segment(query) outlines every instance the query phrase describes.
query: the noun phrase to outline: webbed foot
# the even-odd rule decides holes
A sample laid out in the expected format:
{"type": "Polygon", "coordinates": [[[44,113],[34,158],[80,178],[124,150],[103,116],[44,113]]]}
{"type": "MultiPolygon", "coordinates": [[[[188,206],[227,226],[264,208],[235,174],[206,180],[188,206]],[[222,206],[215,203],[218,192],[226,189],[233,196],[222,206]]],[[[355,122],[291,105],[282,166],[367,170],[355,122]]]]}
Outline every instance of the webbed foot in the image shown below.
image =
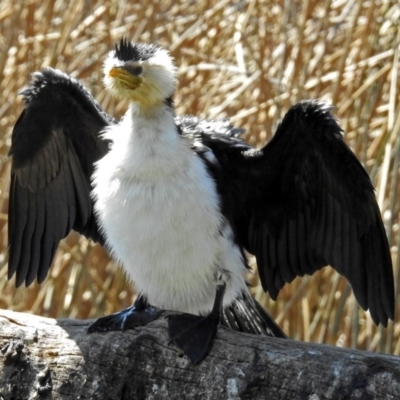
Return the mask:
{"type": "Polygon", "coordinates": [[[146,300],[144,300],[140,295],[133,306],[119,312],[100,318],[88,327],[88,333],[99,332],[133,329],[145,325],[158,318],[161,314],[162,310],[149,306],[146,300]]]}
{"type": "Polygon", "coordinates": [[[207,356],[211,349],[220,323],[222,302],[225,289],[225,285],[218,286],[215,300],[213,308],[210,314],[206,316],[199,316],[185,313],[181,314],[167,316],[169,322],[168,327],[168,331],[171,342],[174,342],[195,365],[207,356]]]}
{"type": "Polygon", "coordinates": [[[171,342],[173,342],[188,356],[192,363],[197,364],[205,358],[211,350],[214,339],[216,335],[220,319],[218,315],[210,314],[204,317],[190,314],[179,314],[177,315],[170,315],[167,317],[169,321],[168,331],[171,342]]]}

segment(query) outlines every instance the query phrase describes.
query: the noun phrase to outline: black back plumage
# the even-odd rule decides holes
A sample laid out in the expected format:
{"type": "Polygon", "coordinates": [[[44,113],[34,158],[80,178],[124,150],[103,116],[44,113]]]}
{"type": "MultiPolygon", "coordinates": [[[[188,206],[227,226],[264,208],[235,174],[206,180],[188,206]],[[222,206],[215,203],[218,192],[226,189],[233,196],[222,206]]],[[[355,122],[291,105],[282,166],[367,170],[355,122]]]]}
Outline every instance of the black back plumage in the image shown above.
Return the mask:
{"type": "MultiPolygon", "coordinates": [[[[371,182],[362,166],[343,141],[341,130],[327,106],[314,101],[303,101],[293,106],[285,116],[272,140],[263,149],[255,150],[239,137],[244,130],[233,128],[228,121],[206,121],[193,117],[176,117],[176,123],[180,134],[193,142],[193,151],[204,160],[220,194],[222,210],[232,225],[238,244],[256,256],[262,287],[275,299],[285,283],[305,274],[310,274],[329,264],[348,279],[361,306],[370,310],[373,320],[384,325],[394,317],[394,286],[391,259],[387,240],[371,182]]],[[[29,285],[36,276],[40,283],[46,275],[59,240],[72,229],[103,243],[93,217],[90,194],[90,177],[93,171],[93,163],[108,152],[108,143],[101,139],[99,132],[114,120],[106,115],[79,82],[57,71],[48,69],[36,75],[32,84],[24,93],[25,108],[14,129],[12,148],[12,181],[10,194],[9,226],[10,236],[9,277],[17,272],[17,286],[23,282],[29,285]]],[[[225,311],[224,319],[226,326],[236,325],[235,318],[249,322],[247,310],[243,314],[239,303],[225,311]]],[[[127,49],[120,43],[121,58],[127,49]]],[[[241,305],[249,303],[244,298],[241,305]]],[[[253,311],[261,315],[253,306],[253,311]]]]}

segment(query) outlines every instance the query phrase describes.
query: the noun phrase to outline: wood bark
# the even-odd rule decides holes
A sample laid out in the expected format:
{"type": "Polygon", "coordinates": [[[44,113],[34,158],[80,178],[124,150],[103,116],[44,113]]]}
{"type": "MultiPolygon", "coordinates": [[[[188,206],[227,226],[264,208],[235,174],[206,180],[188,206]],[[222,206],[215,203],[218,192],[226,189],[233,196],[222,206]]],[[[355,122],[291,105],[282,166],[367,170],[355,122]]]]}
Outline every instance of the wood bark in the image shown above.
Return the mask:
{"type": "Polygon", "coordinates": [[[307,399],[311,400],[328,399],[400,399],[400,357],[344,349],[330,346],[242,334],[220,328],[210,355],[200,365],[192,365],[168,339],[166,327],[168,322],[162,317],[145,327],[130,331],[87,334],[88,320],[56,320],[0,309],[0,399],[8,400],[37,399],[200,399],[307,399]]]}

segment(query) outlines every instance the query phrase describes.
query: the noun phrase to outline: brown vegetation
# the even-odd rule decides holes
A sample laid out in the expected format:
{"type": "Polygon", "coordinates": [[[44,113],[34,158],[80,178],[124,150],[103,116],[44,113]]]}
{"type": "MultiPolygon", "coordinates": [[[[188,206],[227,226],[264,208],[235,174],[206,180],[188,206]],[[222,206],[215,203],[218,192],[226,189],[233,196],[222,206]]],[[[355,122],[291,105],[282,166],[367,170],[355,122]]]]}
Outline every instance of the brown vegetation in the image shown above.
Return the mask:
{"type": "MultiPolygon", "coordinates": [[[[345,139],[366,167],[374,183],[391,244],[396,279],[398,283],[399,209],[398,181],[400,150],[400,122],[399,35],[400,5],[394,0],[358,1],[304,1],[262,0],[234,1],[221,0],[132,2],[111,0],[31,1],[1,0],[0,8],[0,267],[0,307],[55,317],[87,318],[99,316],[130,306],[134,294],[127,282],[102,249],[75,234],[70,235],[61,245],[48,278],[43,285],[17,289],[6,278],[7,220],[9,169],[8,151],[12,128],[22,108],[19,91],[30,80],[30,73],[45,66],[58,68],[81,79],[110,114],[120,116],[127,106],[110,98],[102,87],[102,60],[115,41],[123,35],[134,41],[156,42],[170,49],[180,69],[180,85],[175,97],[178,114],[195,114],[210,118],[230,116],[235,125],[246,127],[248,142],[260,146],[270,138],[280,120],[292,103],[304,98],[319,98],[337,106],[336,115],[345,131],[345,139]]],[[[271,312],[290,337],[297,339],[400,354],[400,324],[390,323],[388,329],[376,328],[368,314],[359,309],[347,283],[328,267],[314,276],[298,279],[283,289],[276,303],[261,291],[256,275],[252,277],[255,295],[271,312]]]]}

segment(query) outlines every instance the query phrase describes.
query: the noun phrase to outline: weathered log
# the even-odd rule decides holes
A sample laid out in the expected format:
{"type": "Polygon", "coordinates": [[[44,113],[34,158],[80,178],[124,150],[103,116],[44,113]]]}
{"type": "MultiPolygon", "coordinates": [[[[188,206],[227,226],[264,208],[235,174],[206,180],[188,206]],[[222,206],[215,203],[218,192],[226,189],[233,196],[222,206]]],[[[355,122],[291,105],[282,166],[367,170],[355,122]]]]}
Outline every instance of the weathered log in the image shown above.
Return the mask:
{"type": "Polygon", "coordinates": [[[0,310],[0,399],[211,399],[366,399],[400,399],[400,357],[343,349],[330,346],[256,336],[237,333],[220,328],[213,348],[209,356],[199,365],[192,365],[167,338],[166,319],[162,318],[144,327],[131,331],[87,334],[86,330],[91,320],[56,320],[15,312],[0,310]]]}

